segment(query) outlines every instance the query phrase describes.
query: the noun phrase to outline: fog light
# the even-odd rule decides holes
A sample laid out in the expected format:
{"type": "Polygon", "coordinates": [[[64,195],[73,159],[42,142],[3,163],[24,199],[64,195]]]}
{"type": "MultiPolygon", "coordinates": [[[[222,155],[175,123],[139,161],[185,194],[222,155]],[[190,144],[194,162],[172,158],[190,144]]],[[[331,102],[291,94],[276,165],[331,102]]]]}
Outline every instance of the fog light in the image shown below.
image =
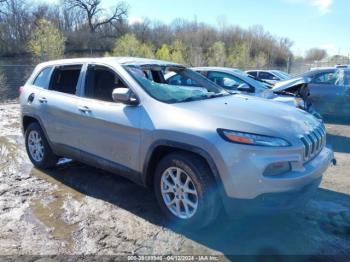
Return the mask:
{"type": "Polygon", "coordinates": [[[277,162],[269,165],[265,170],[263,175],[266,176],[274,176],[281,175],[290,171],[291,170],[291,166],[289,162],[277,162]]]}

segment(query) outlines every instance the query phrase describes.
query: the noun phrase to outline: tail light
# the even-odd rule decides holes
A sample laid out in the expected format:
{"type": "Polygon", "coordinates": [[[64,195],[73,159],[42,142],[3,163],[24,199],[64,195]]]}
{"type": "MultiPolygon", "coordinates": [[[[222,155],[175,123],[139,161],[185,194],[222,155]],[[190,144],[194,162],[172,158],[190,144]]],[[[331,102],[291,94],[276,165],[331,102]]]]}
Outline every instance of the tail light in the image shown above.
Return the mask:
{"type": "Polygon", "coordinates": [[[19,96],[23,93],[24,89],[24,86],[20,86],[22,87],[19,87],[19,96]]]}

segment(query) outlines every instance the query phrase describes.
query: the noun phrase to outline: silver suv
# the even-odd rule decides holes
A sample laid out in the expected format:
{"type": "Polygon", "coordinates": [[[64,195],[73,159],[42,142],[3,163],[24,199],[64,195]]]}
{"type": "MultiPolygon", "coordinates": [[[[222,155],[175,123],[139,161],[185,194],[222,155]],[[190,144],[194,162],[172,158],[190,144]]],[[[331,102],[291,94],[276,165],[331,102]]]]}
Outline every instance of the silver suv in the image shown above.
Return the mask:
{"type": "Polygon", "coordinates": [[[208,225],[218,214],[223,205],[229,214],[238,214],[244,211],[238,204],[251,209],[261,207],[265,209],[287,207],[290,202],[298,202],[320,184],[323,174],[333,159],[333,152],[326,147],[326,133],[324,125],[310,114],[295,108],[261,98],[229,93],[199,74],[181,65],[163,61],[134,58],[98,58],[94,59],[72,59],[48,62],[38,65],[24,87],[20,88],[20,97],[23,129],[28,156],[36,167],[42,169],[54,167],[60,157],[68,157],[121,175],[143,186],[153,187],[162,211],[177,223],[196,227],[208,225]],[[171,71],[192,80],[193,86],[168,85],[163,76],[171,71]]]}

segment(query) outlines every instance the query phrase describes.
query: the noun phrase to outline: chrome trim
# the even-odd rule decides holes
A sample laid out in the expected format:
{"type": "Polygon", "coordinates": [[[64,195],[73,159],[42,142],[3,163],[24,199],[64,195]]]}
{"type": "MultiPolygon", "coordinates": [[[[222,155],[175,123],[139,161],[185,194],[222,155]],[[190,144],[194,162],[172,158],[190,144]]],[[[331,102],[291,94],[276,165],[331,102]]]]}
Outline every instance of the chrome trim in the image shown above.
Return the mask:
{"type": "Polygon", "coordinates": [[[325,127],[321,124],[311,131],[299,137],[304,146],[304,161],[306,162],[310,160],[314,157],[319,154],[319,152],[323,149],[326,144],[326,132],[325,127]]]}

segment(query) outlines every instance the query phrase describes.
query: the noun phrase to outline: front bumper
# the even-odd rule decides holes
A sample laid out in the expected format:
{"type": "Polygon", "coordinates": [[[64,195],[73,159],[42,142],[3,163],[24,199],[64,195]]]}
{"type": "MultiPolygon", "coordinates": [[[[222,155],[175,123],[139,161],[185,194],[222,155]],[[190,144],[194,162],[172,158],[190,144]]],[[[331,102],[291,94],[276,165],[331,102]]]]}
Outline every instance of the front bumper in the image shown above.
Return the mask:
{"type": "Polygon", "coordinates": [[[302,152],[300,148],[283,149],[279,150],[275,149],[259,148],[251,149],[248,151],[242,147],[242,148],[231,153],[226,148],[222,149],[227,153],[220,154],[222,162],[218,164],[219,172],[225,194],[227,197],[237,199],[254,199],[261,195],[269,193],[286,193],[300,190],[310,183],[322,178],[323,173],[327,170],[334,158],[333,150],[325,146],[318,155],[310,161],[304,164],[301,158],[302,152]],[[291,162],[291,171],[284,174],[275,176],[264,176],[263,174],[266,168],[271,164],[278,162],[291,162]]]}
{"type": "Polygon", "coordinates": [[[229,216],[235,217],[240,216],[252,214],[263,214],[265,213],[272,214],[279,211],[292,209],[296,207],[301,206],[307,202],[307,201],[319,186],[322,180],[322,177],[320,177],[298,190],[289,192],[279,193],[266,193],[261,195],[254,199],[250,200],[246,200],[230,198],[226,197],[223,202],[225,210],[229,216]]]}

